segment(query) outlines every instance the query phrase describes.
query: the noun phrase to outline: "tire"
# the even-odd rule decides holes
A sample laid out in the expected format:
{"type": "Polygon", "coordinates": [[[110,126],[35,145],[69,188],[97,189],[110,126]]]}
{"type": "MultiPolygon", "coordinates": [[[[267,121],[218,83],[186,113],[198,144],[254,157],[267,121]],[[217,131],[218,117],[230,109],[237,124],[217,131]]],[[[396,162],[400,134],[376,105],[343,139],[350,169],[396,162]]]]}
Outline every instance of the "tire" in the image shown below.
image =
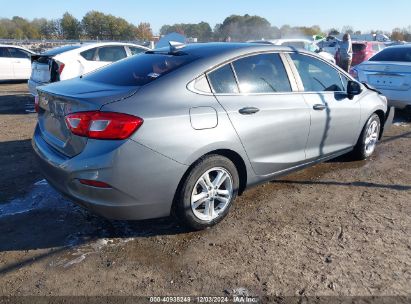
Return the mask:
{"type": "Polygon", "coordinates": [[[373,153],[378,140],[381,127],[381,123],[380,119],[378,115],[374,113],[368,120],[363,129],[361,133],[357,143],[355,146],[352,154],[354,159],[359,160],[364,160],[371,156],[373,153]]]}
{"type": "Polygon", "coordinates": [[[238,194],[239,184],[239,179],[238,172],[232,161],[225,157],[218,155],[208,155],[197,162],[188,174],[176,194],[176,198],[174,202],[174,212],[180,222],[191,229],[200,230],[213,226],[220,222],[228,213],[231,206],[238,194]],[[214,188],[210,189],[212,184],[214,188]]]}

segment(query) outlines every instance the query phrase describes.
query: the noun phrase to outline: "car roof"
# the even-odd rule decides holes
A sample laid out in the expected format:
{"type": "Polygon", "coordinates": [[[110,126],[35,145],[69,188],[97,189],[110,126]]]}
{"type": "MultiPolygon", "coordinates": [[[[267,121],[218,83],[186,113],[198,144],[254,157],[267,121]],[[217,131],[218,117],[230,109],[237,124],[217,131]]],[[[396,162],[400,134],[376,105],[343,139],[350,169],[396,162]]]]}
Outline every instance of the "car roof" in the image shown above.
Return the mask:
{"type": "MultiPolygon", "coordinates": [[[[188,44],[183,47],[179,49],[179,51],[196,56],[196,57],[207,58],[215,56],[222,56],[220,55],[232,56],[255,52],[274,51],[295,51],[297,48],[293,48],[284,46],[278,46],[270,44],[254,43],[238,43],[216,42],[210,43],[202,43],[188,44]]],[[[164,48],[152,50],[155,52],[168,52],[169,48],[164,48]]],[[[304,53],[304,49],[297,49],[304,53]]]]}
{"type": "Polygon", "coordinates": [[[119,42],[88,42],[84,43],[79,43],[63,45],[58,47],[53,48],[48,50],[43,53],[45,55],[53,56],[63,54],[70,52],[71,52],[75,53],[84,51],[95,47],[114,46],[133,46],[141,48],[145,50],[149,50],[149,48],[139,45],[131,43],[119,42]],[[66,48],[67,50],[64,49],[66,48]]]}
{"type": "Polygon", "coordinates": [[[26,48],[16,45],[12,45],[0,44],[0,47],[9,47],[21,49],[27,51],[31,53],[35,53],[34,52],[26,48]]]}
{"type": "Polygon", "coordinates": [[[250,43],[236,43],[219,42],[215,43],[202,43],[188,44],[174,52],[170,52],[170,48],[155,49],[147,52],[148,53],[154,53],[179,56],[182,55],[188,55],[198,58],[186,67],[191,70],[190,75],[196,75],[196,77],[204,72],[226,63],[240,57],[249,56],[261,53],[278,52],[296,52],[313,56],[315,56],[321,60],[325,60],[316,54],[300,48],[281,46],[277,46],[272,44],[250,43]]]}
{"type": "Polygon", "coordinates": [[[409,44],[394,45],[386,47],[389,48],[391,49],[394,48],[411,48],[411,43],[407,43],[409,44]]]}

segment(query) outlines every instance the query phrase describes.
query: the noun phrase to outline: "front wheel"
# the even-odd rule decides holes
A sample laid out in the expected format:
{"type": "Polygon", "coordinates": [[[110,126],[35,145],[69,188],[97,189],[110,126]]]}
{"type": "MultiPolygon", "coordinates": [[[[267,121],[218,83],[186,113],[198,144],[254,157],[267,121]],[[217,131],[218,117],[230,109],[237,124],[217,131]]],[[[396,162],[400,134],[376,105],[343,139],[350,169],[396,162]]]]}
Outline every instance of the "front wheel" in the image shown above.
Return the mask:
{"type": "Polygon", "coordinates": [[[356,145],[353,152],[354,158],[359,160],[363,160],[371,156],[373,153],[377,144],[380,132],[381,124],[380,118],[377,114],[373,114],[368,120],[363,129],[356,145]]]}
{"type": "Polygon", "coordinates": [[[238,193],[239,183],[238,171],[232,161],[220,155],[209,155],[199,161],[191,170],[185,180],[176,197],[175,206],[176,216],[187,226],[196,230],[200,230],[214,225],[221,221],[227,214],[232,204],[238,193]]]}

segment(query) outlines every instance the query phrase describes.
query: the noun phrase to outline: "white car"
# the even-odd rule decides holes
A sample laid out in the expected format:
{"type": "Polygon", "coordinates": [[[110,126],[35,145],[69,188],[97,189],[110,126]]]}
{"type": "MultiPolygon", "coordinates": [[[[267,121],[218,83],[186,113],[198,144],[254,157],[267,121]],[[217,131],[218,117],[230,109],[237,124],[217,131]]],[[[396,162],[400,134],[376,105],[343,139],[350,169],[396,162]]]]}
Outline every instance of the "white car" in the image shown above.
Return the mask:
{"type": "Polygon", "coordinates": [[[407,106],[411,106],[411,44],[394,46],[386,48],[375,55],[368,60],[352,68],[350,72],[351,75],[361,82],[367,83],[379,90],[384,95],[387,97],[389,105],[399,108],[404,108],[407,106]]]}
{"type": "Polygon", "coordinates": [[[69,45],[52,49],[41,54],[32,56],[32,63],[31,67],[32,71],[28,84],[30,93],[35,96],[37,95],[37,86],[44,85],[53,82],[74,78],[85,74],[127,57],[149,50],[148,48],[139,45],[128,43],[121,43],[111,42],[109,43],[103,43],[81,44],[69,45]]]}
{"type": "Polygon", "coordinates": [[[0,45],[0,80],[26,80],[30,78],[31,72],[31,65],[30,56],[35,53],[27,49],[18,46],[10,45],[0,45]]]}
{"type": "Polygon", "coordinates": [[[307,39],[274,39],[272,40],[248,41],[250,42],[257,43],[264,43],[282,46],[286,46],[295,48],[299,48],[318,53],[319,55],[328,61],[334,64],[336,63],[334,57],[330,54],[326,52],[320,50],[320,49],[314,42],[307,39]]]}

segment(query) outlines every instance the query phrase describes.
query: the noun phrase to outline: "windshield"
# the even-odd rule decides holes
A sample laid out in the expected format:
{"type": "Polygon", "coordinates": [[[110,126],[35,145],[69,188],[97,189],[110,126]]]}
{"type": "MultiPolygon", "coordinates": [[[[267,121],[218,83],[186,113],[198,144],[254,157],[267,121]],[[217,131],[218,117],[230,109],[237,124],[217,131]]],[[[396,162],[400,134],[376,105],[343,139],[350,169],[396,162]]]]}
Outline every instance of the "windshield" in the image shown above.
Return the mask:
{"type": "Polygon", "coordinates": [[[386,48],[369,59],[369,61],[384,61],[405,62],[411,62],[411,47],[388,47],[390,48],[386,48]]]}
{"type": "Polygon", "coordinates": [[[151,82],[197,59],[197,57],[185,54],[183,55],[171,55],[169,54],[148,52],[146,53],[131,57],[117,62],[95,72],[88,74],[83,78],[87,80],[123,86],[142,86],[151,82]]]}

